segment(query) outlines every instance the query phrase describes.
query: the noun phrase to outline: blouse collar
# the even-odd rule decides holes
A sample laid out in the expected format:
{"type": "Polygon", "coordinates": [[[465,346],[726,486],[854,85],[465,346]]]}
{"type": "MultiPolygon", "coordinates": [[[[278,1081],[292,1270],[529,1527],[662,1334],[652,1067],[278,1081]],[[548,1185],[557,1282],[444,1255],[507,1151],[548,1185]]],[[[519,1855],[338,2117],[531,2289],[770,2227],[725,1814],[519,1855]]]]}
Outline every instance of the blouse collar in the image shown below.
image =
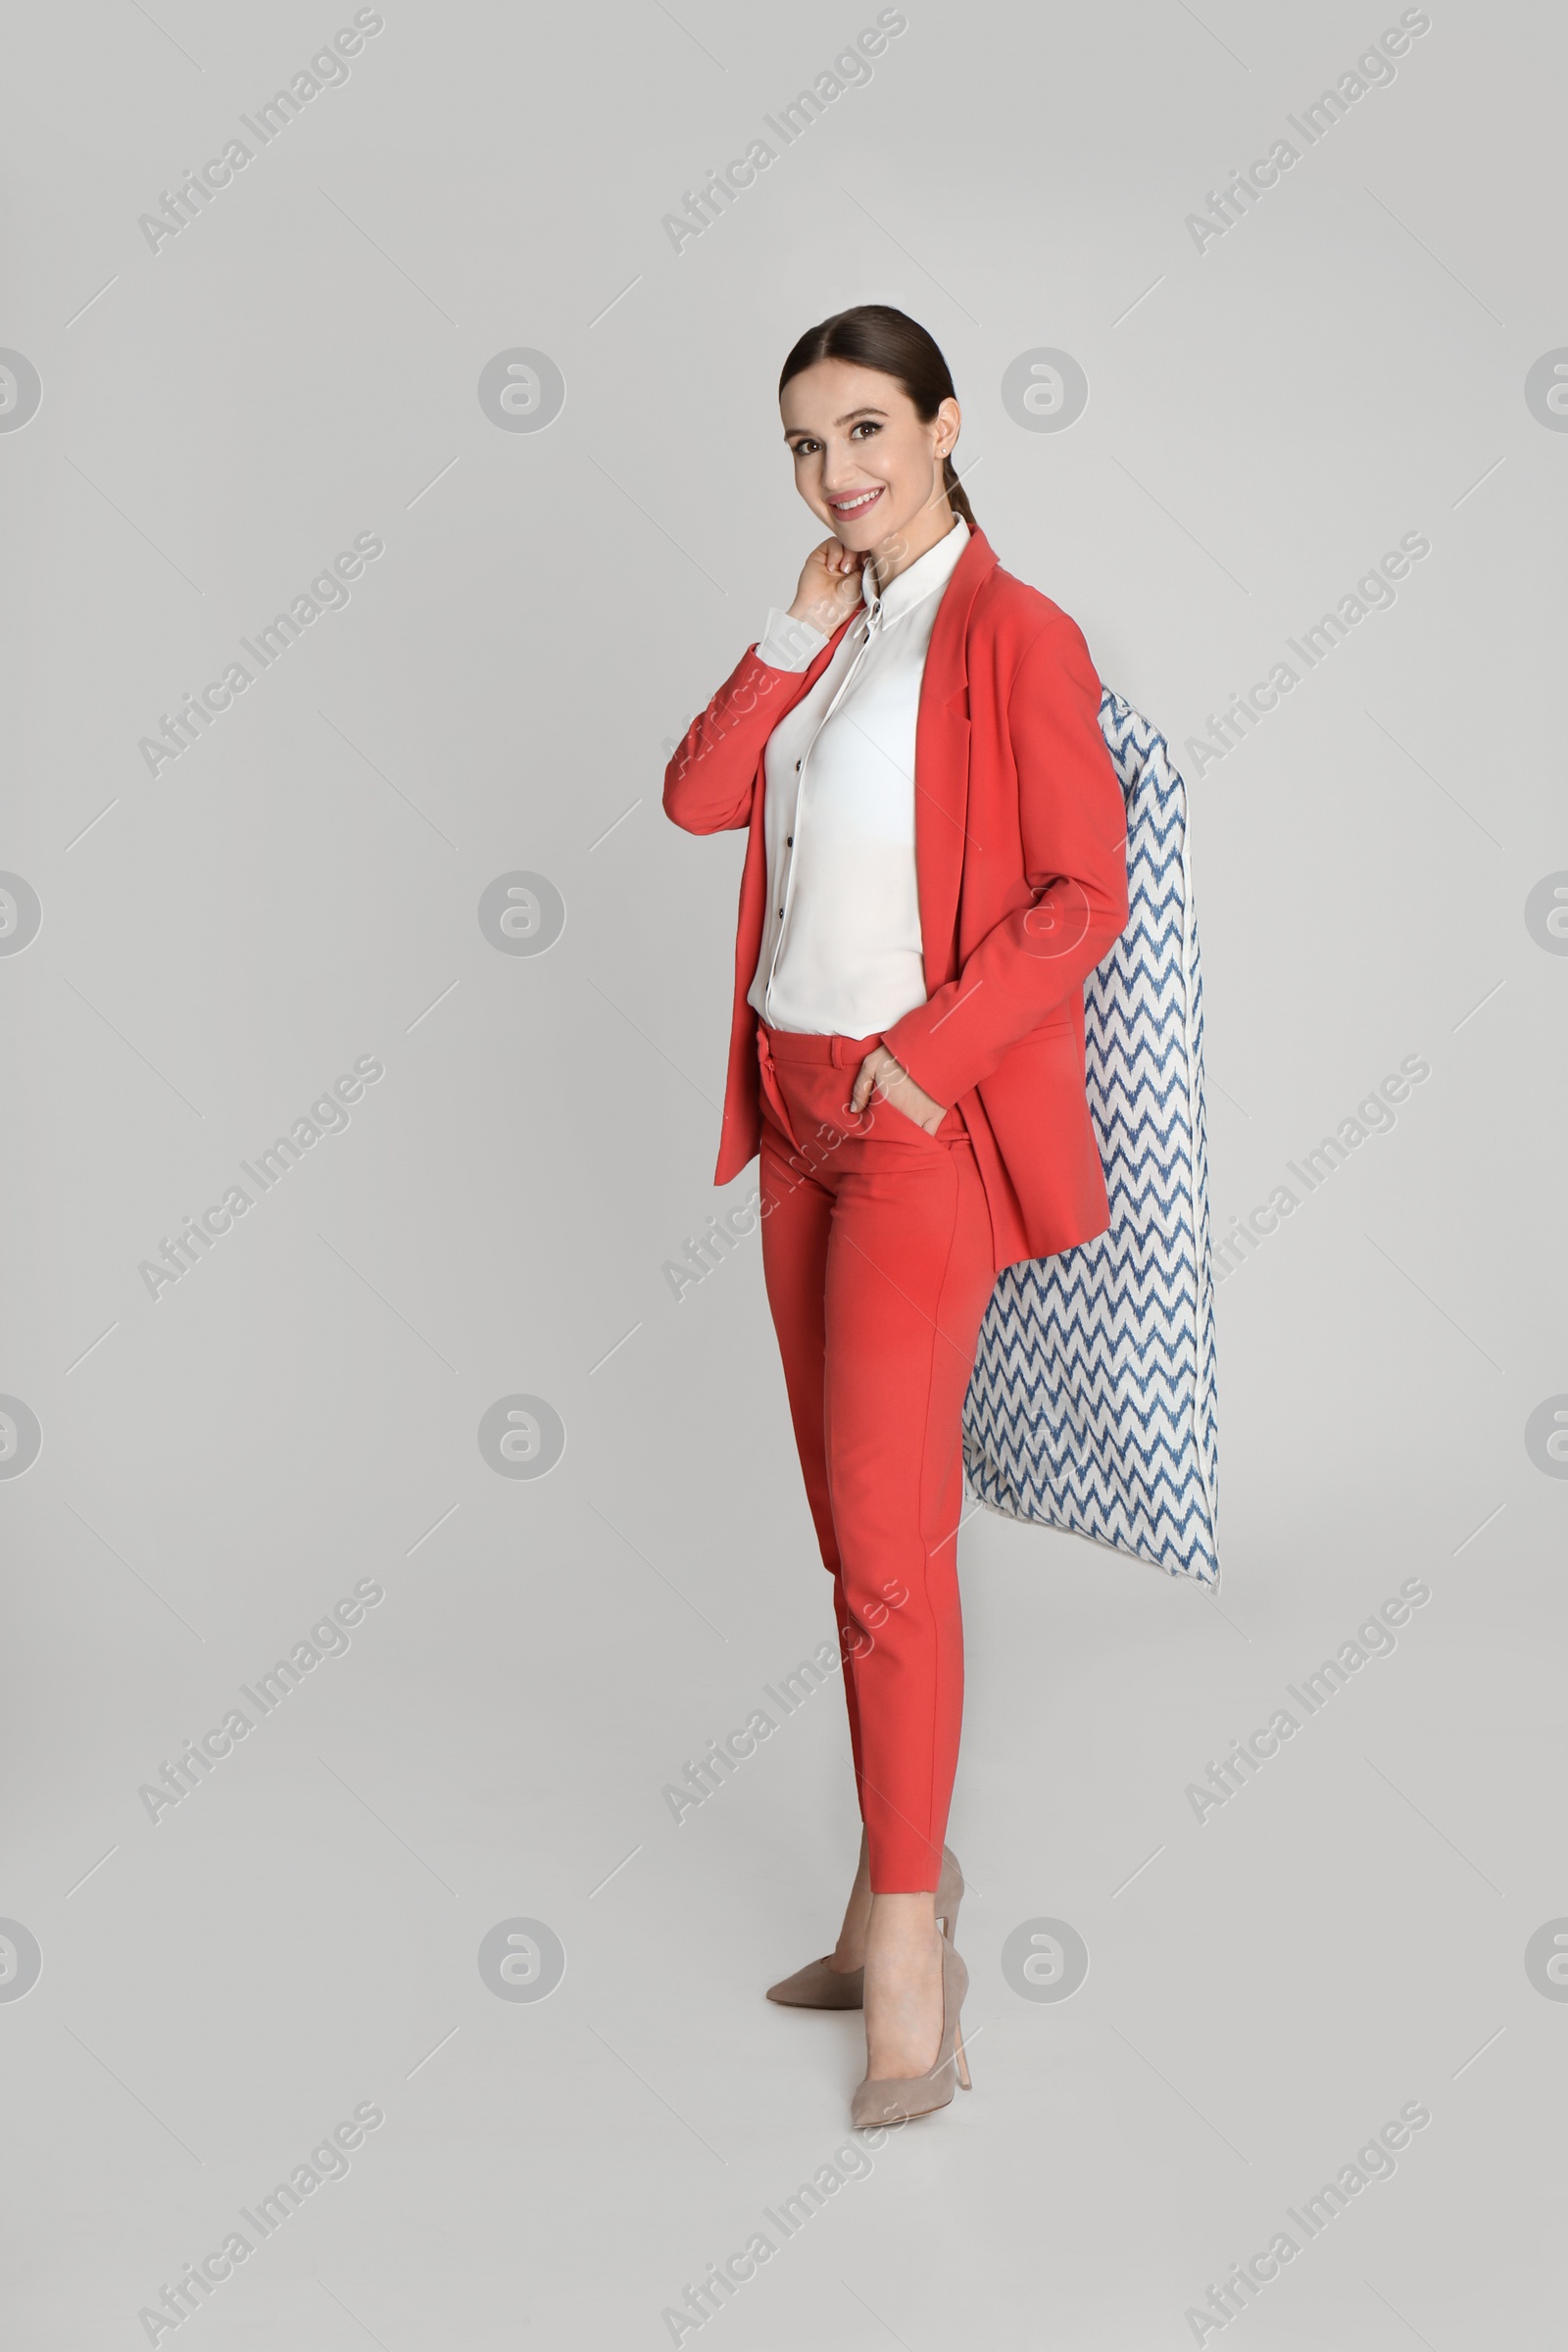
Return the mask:
{"type": "Polygon", "coordinates": [[[971,535],[962,515],[956,515],[953,526],[940,540],[891,580],[879,597],[870,591],[870,575],[861,569],[862,603],[873,630],[899,619],[929,596],[945,588],[971,535]]]}

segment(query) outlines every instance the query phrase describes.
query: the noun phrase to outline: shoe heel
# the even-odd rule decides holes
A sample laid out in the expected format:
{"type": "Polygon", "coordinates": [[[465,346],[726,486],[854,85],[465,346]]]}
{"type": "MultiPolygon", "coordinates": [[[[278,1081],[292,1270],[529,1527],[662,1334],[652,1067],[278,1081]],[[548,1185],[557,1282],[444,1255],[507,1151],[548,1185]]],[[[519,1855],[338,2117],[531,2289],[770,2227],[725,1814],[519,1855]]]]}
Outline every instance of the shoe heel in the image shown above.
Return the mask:
{"type": "Polygon", "coordinates": [[[972,2086],[966,2057],[960,2033],[956,2032],[955,2040],[955,2056],[957,2080],[959,2086],[968,2091],[972,2086]]]}

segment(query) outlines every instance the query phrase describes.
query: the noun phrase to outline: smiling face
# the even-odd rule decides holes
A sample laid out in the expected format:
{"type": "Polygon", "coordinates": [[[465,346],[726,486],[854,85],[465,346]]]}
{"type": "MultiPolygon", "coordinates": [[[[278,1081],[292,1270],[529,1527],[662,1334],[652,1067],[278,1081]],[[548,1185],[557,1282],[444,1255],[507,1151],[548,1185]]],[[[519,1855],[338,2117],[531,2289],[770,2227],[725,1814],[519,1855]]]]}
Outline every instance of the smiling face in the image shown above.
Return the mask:
{"type": "Polygon", "coordinates": [[[943,461],[957,440],[960,419],[957,402],[949,396],[929,422],[922,420],[899,381],[883,372],[846,361],[826,359],[790,379],[779,402],[786,439],[793,453],[797,488],[811,511],[848,549],[860,554],[893,555],[896,570],[933,545],[952,527],[953,515],[943,489],[943,461]]]}

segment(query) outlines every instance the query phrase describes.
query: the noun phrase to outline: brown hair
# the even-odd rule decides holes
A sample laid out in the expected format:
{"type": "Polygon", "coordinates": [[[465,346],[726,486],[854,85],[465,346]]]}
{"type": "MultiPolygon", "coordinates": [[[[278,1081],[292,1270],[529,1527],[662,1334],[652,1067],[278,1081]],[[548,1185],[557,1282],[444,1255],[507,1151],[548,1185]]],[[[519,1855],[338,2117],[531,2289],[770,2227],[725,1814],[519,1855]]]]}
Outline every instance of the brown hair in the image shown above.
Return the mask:
{"type": "MultiPolygon", "coordinates": [[[[791,379],[823,360],[839,360],[864,366],[889,375],[901,385],[923,422],[933,421],[944,399],[956,397],[950,369],[938,345],[926,329],[897,308],[879,304],[862,304],[836,314],[807,331],[789,353],[778,383],[780,396],[791,379]]],[[[944,484],[950,506],[973,529],[979,527],[950,456],[943,460],[944,484]]]]}

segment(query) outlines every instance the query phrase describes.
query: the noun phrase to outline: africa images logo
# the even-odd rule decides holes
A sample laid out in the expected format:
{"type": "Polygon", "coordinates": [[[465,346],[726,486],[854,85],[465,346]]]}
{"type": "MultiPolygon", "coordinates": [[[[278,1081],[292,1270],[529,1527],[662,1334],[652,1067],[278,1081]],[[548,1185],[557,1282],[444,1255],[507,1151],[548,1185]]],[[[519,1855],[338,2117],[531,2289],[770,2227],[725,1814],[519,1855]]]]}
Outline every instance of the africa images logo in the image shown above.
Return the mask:
{"type": "Polygon", "coordinates": [[[199,698],[187,692],[176,711],[159,714],[160,735],[143,735],[137,746],[149,773],[156,778],[162,766],[177,760],[263,672],[268,669],[325,612],[344,609],[352,601],[348,582],[358,581],[368,564],[385,553],[385,542],[378,533],[368,531],[358,534],[350,549],[345,549],[266,626],[258,629],[255,642],[241,635],[239,644],[256,666],[254,671],[239,660],[230,661],[221,677],[202,688],[199,698]]]}
{"type": "Polygon", "coordinates": [[[1207,214],[1189,213],[1184,223],[1200,254],[1241,222],[1266,194],[1374,88],[1389,86],[1396,77],[1396,60],[1408,54],[1413,41],[1432,29],[1432,18],[1421,8],[1404,9],[1397,27],[1391,27],[1310,104],[1303,105],[1300,117],[1288,113],[1286,120],[1302,144],[1299,148],[1285,134],[1275,139],[1266,155],[1255,160],[1244,171],[1233,167],[1225,187],[1206,191],[1207,214]]]}
{"type": "Polygon", "coordinates": [[[900,8],[881,9],[874,26],[864,28],[794,100],[761,119],[779,145],[762,136],[753,138],[744,153],[718,170],[710,170],[698,188],[683,192],[684,213],[665,213],[661,223],[677,255],[722,218],[725,209],[789,148],[850,88],[864,86],[874,77],[870,60],[882,56],[891,40],[908,29],[909,19],[900,8]]]}
{"type": "Polygon", "coordinates": [[[174,188],[160,192],[161,213],[143,213],[137,220],[145,241],[154,255],[192,224],[262,150],[270,145],[316,98],[351,78],[349,60],[359,56],[368,41],[383,31],[386,20],[373,8],[359,9],[352,25],[343,27],[270,101],[257,106],[255,117],[241,113],[238,120],[257,144],[254,148],[238,135],[229,138],[220,154],[211,158],[196,171],[187,170],[174,188]]]}

